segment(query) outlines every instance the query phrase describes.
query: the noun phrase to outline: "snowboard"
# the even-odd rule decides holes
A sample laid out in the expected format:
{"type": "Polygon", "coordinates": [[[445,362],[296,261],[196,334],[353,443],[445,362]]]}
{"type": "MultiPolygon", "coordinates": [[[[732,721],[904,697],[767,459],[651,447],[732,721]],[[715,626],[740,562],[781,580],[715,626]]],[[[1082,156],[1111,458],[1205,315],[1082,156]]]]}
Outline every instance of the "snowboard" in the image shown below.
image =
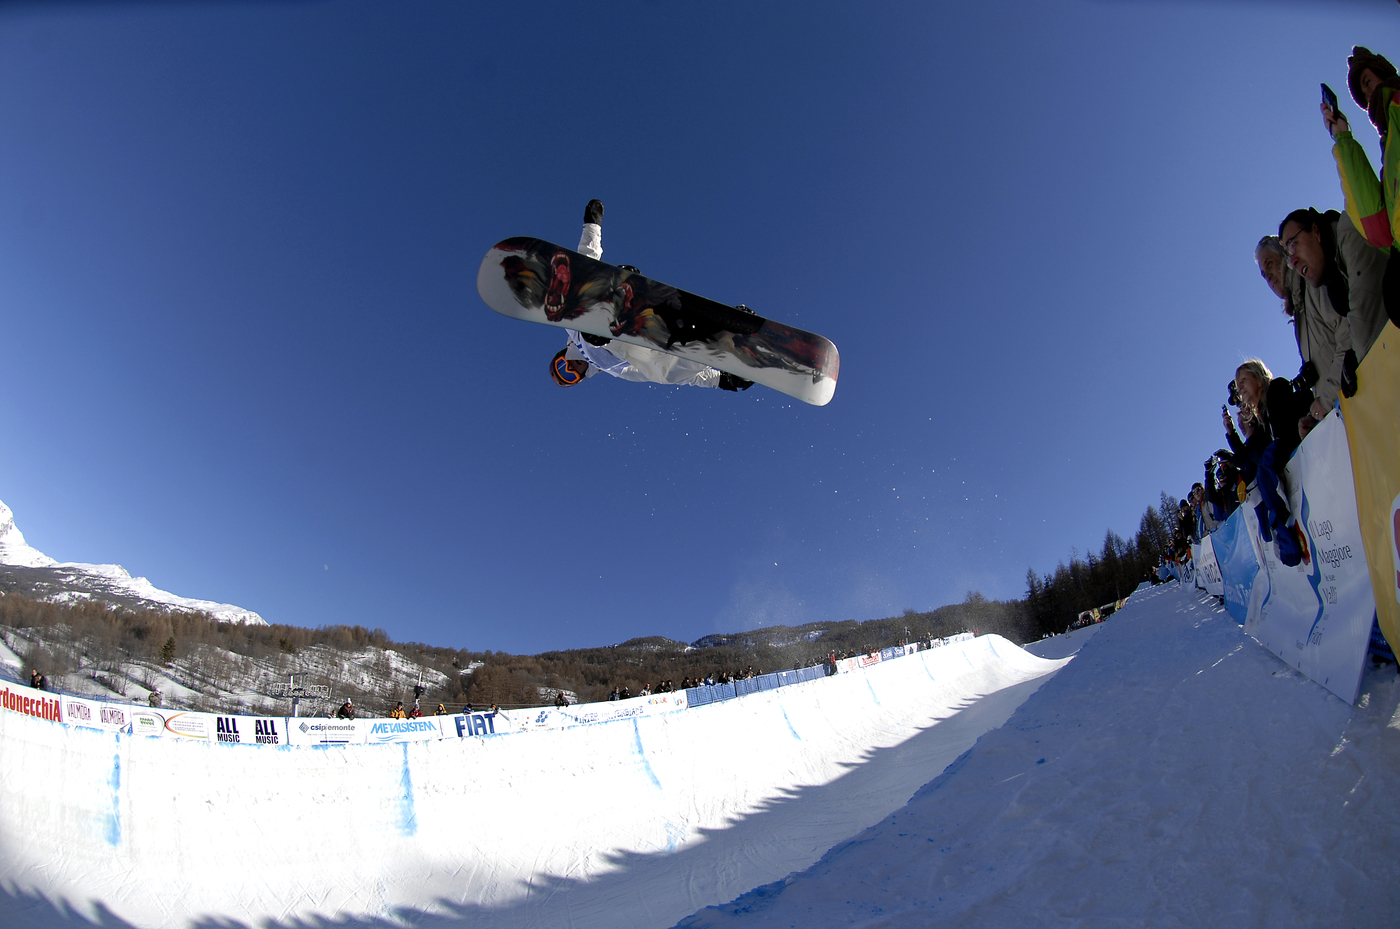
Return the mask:
{"type": "Polygon", "coordinates": [[[492,246],[481,263],[477,288],[486,305],[503,315],[627,342],[694,361],[758,383],[813,405],[823,406],[833,398],[840,360],[836,347],[823,337],[694,294],[537,238],[513,237],[492,246]]]}

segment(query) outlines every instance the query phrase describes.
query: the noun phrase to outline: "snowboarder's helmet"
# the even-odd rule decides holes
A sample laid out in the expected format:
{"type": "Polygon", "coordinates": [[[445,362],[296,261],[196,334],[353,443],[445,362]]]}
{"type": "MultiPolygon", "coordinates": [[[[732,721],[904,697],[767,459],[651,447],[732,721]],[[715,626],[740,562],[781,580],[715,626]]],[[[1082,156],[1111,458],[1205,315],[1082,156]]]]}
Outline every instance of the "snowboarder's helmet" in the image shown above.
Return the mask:
{"type": "Polygon", "coordinates": [[[561,349],[556,353],[551,362],[550,369],[551,376],[556,383],[562,386],[573,386],[583,381],[587,371],[587,363],[581,360],[571,361],[565,358],[566,349],[561,349]]]}

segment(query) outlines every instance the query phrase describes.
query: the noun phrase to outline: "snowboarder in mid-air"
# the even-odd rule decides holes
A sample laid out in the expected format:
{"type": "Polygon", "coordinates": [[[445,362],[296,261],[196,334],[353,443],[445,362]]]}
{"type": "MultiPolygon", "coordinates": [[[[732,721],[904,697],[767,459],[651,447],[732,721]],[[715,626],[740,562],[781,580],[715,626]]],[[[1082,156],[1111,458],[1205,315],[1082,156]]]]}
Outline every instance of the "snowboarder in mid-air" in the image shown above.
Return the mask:
{"type": "MultiPolygon", "coordinates": [[[[625,380],[673,385],[712,387],[733,391],[747,390],[753,382],[686,359],[630,343],[582,333],[572,329],[566,329],[568,343],[551,360],[550,375],[561,386],[574,386],[600,371],[625,380]]],[[[583,229],[578,249],[583,255],[601,260],[601,221],[604,210],[602,202],[594,198],[585,208],[583,229]]]]}

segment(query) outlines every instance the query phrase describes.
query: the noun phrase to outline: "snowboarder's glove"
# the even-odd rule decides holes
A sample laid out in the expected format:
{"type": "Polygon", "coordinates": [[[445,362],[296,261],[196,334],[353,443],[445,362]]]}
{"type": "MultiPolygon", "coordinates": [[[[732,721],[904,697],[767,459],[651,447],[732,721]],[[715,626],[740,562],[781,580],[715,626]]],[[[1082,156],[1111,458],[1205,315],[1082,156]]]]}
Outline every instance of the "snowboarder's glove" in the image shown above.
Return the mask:
{"type": "Polygon", "coordinates": [[[1341,378],[1341,393],[1348,398],[1353,397],[1358,390],[1357,371],[1359,362],[1354,350],[1348,349],[1344,356],[1341,378]]]}
{"type": "Polygon", "coordinates": [[[599,347],[605,346],[610,340],[607,338],[594,335],[587,333],[580,333],[583,339],[590,344],[599,347]]]}
{"type": "Polygon", "coordinates": [[[719,381],[719,387],[724,390],[731,391],[741,391],[746,390],[753,385],[752,381],[723,372],[719,381]]]}
{"type": "Polygon", "coordinates": [[[584,224],[600,224],[604,213],[604,207],[601,201],[595,199],[590,200],[585,209],[584,220],[584,224]]]}

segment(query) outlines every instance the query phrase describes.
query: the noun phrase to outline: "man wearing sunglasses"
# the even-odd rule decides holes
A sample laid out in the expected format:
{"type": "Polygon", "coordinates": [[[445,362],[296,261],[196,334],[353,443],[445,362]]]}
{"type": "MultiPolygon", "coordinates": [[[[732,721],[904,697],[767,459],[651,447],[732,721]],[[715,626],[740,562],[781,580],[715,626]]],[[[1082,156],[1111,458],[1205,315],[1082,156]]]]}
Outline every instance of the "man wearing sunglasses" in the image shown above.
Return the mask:
{"type": "Polygon", "coordinates": [[[1292,211],[1280,225],[1279,241],[1290,265],[1303,279],[1299,332],[1300,349],[1305,341],[1314,349],[1304,354],[1317,368],[1312,417],[1320,421],[1332,408],[1340,391],[1355,392],[1355,369],[1387,321],[1381,289],[1388,253],[1368,244],[1346,214],[1303,209],[1292,211]]]}
{"type": "MultiPolygon", "coordinates": [[[[752,382],[695,362],[626,342],[594,336],[566,328],[568,340],[565,347],[555,354],[550,363],[550,374],[555,383],[567,387],[577,385],[600,371],[624,380],[672,385],[714,387],[734,391],[748,389],[752,382]]],[[[577,251],[589,257],[601,261],[601,223],[603,204],[594,198],[586,207],[582,234],[577,251]]]]}

